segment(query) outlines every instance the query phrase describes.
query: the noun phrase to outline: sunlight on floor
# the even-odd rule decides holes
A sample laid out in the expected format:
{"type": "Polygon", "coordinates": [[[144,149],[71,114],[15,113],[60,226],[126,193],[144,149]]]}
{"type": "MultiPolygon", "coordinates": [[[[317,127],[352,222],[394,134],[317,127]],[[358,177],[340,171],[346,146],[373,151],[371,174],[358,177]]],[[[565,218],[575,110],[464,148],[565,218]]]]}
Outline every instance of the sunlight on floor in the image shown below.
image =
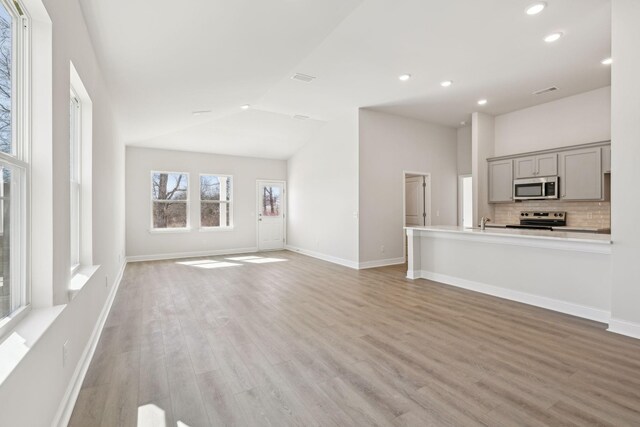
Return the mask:
{"type": "MultiPolygon", "coordinates": [[[[149,404],[138,407],[138,412],[137,427],[167,427],[165,415],[165,411],[157,406],[153,404],[149,404]]],[[[189,425],[181,421],[177,421],[176,426],[179,427],[190,427],[189,425]]]]}
{"type": "Polygon", "coordinates": [[[241,256],[239,257],[234,257],[224,258],[228,261],[237,261],[233,262],[220,261],[209,259],[182,261],[176,262],[177,264],[194,267],[206,269],[222,268],[226,267],[239,266],[244,265],[241,263],[262,264],[288,261],[287,259],[263,257],[257,256],[241,256]]]}

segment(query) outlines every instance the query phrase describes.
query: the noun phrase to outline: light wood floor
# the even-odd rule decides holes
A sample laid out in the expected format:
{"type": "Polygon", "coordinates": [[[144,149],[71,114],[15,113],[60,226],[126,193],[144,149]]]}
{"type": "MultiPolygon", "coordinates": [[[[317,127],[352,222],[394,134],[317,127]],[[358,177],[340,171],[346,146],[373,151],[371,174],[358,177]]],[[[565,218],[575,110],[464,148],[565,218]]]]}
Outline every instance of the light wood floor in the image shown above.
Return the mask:
{"type": "Polygon", "coordinates": [[[606,332],[604,325],[423,280],[405,280],[403,266],[356,271],[285,251],[256,255],[285,261],[253,263],[216,257],[215,262],[187,265],[172,260],[129,264],[85,380],[71,420],[71,426],[186,425],[190,426],[225,425],[267,426],[472,425],[506,426],[515,425],[584,425],[640,426],[640,341],[606,332]]]}

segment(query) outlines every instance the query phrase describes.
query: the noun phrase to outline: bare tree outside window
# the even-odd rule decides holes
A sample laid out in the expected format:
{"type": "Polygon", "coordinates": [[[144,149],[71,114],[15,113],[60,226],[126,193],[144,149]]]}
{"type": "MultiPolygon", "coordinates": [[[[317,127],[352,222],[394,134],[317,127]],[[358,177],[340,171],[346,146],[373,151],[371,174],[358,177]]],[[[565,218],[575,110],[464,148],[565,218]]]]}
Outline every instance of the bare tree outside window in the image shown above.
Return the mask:
{"type": "Polygon", "coordinates": [[[263,191],[262,200],[262,216],[279,216],[280,214],[281,192],[281,188],[277,186],[265,186],[263,191]]]}
{"type": "Polygon", "coordinates": [[[0,151],[6,153],[13,153],[12,130],[11,122],[12,118],[12,24],[10,16],[4,7],[0,4],[0,151]]]}
{"type": "Polygon", "coordinates": [[[231,204],[232,180],[231,176],[205,175],[200,175],[200,213],[201,227],[230,227],[232,224],[232,208],[231,204]]]}
{"type": "Polygon", "coordinates": [[[153,172],[152,177],[153,223],[153,228],[159,229],[176,228],[186,228],[188,223],[187,202],[188,204],[188,174],[180,173],[167,173],[153,172]]]}

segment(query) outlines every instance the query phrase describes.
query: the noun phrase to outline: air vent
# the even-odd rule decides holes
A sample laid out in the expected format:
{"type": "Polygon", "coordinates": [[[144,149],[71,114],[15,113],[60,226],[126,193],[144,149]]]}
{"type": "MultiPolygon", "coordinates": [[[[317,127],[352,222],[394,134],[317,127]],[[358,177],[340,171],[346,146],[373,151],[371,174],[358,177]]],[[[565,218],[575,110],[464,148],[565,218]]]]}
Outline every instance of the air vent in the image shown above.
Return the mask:
{"type": "Polygon", "coordinates": [[[533,95],[541,95],[547,93],[553,92],[558,90],[558,88],[554,86],[551,87],[543,89],[533,92],[533,95]]]}
{"type": "Polygon", "coordinates": [[[298,80],[303,82],[308,83],[312,82],[315,78],[314,76],[307,75],[305,74],[297,73],[290,77],[294,80],[298,80]]]}
{"type": "Polygon", "coordinates": [[[292,117],[295,119],[302,120],[306,120],[310,118],[309,116],[301,115],[297,114],[292,117]]]}

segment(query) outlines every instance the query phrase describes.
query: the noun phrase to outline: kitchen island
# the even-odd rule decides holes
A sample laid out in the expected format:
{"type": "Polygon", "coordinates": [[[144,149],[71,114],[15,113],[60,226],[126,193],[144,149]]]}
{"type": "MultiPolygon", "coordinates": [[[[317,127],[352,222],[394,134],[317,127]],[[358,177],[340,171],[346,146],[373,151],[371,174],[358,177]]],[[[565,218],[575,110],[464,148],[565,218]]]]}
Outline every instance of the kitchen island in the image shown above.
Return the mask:
{"type": "Polygon", "coordinates": [[[610,314],[611,280],[611,236],[607,234],[493,228],[484,230],[450,226],[430,226],[426,227],[407,227],[408,251],[408,268],[407,277],[411,279],[426,279],[533,305],[602,322],[608,322],[610,314]]]}

